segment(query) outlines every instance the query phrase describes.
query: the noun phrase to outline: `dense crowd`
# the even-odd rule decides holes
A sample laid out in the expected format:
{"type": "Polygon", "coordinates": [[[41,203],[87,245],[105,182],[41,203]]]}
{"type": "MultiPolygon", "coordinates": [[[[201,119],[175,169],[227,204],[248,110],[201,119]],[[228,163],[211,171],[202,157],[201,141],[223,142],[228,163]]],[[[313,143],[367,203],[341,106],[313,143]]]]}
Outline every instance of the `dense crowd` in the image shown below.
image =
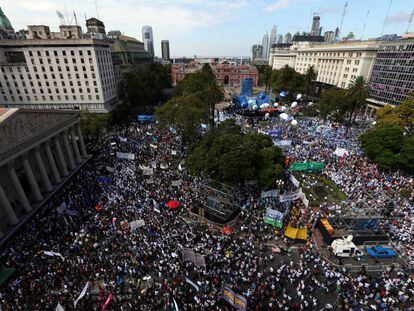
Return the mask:
{"type": "MultiPolygon", "coordinates": [[[[187,172],[181,156],[182,152],[181,139],[174,130],[160,131],[150,124],[135,124],[130,126],[115,128],[98,142],[102,149],[80,171],[51,203],[44,207],[4,249],[0,257],[2,266],[17,269],[11,279],[0,288],[0,310],[55,310],[58,304],[66,310],[232,310],[231,306],[222,299],[222,287],[227,284],[235,292],[247,298],[247,310],[318,310],[331,308],[345,310],[404,310],[413,304],[414,290],[413,278],[406,273],[391,268],[381,274],[371,275],[363,269],[357,273],[350,273],[345,268],[334,265],[312,250],[312,243],[303,244],[295,252],[277,254],[270,245],[282,237],[270,226],[263,223],[263,209],[258,202],[261,194],[249,188],[239,189],[243,207],[239,220],[232,234],[224,234],[214,227],[191,216],[189,209],[197,202],[197,195],[193,190],[194,180],[187,172]],[[205,266],[183,261],[182,251],[186,247],[205,257],[205,266]],[[177,209],[169,209],[166,204],[172,200],[181,204],[177,209]],[[120,159],[116,152],[133,155],[133,158],[120,159]],[[128,223],[141,220],[139,227],[132,230],[128,223]],[[44,251],[54,252],[58,256],[48,256],[44,251]],[[85,295],[77,299],[85,287],[85,295]]],[[[318,121],[301,121],[297,128],[271,119],[268,127],[281,127],[283,138],[293,140],[292,146],[287,153],[299,160],[315,160],[327,163],[325,174],[337,182],[347,195],[350,202],[381,205],[382,196],[391,196],[407,218],[384,224],[402,249],[412,256],[409,246],[412,240],[411,205],[398,196],[398,190],[407,185],[413,185],[413,181],[401,174],[393,174],[391,180],[360,154],[355,137],[358,130],[352,130],[346,138],[342,127],[332,128],[318,121]],[[336,145],[349,149],[352,155],[340,162],[331,153],[336,145]],[[327,127],[326,131],[318,131],[319,126],[327,127]],[[368,190],[373,196],[366,197],[368,190]]],[[[257,131],[259,126],[249,127],[257,131]]]]}

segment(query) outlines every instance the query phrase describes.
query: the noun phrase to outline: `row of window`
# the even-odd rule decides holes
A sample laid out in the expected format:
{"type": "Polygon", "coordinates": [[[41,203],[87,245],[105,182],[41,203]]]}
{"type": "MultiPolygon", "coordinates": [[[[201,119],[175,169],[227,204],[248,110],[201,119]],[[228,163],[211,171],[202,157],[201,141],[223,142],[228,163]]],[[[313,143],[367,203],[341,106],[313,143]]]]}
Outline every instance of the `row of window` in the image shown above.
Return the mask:
{"type": "MultiPolygon", "coordinates": [[[[13,102],[26,100],[27,101],[40,101],[38,100],[44,101],[48,100],[53,101],[61,101],[64,97],[64,100],[78,100],[78,96],[76,95],[68,96],[70,95],[65,95],[62,97],[61,95],[57,95],[55,96],[51,95],[47,96],[46,95],[42,95],[39,97],[38,95],[28,96],[22,97],[24,96],[20,95],[16,96],[12,95],[9,97],[5,95],[4,94],[3,99],[6,103],[10,101],[13,102]]],[[[100,100],[100,96],[99,95],[95,95],[94,97],[91,95],[87,95],[87,100],[93,100],[93,98],[97,99],[95,100],[100,100]]],[[[86,100],[86,97],[84,95],[80,95],[79,98],[81,100],[86,100]]]]}
{"type": "Polygon", "coordinates": [[[361,57],[363,53],[359,52],[355,53],[355,54],[352,52],[345,53],[347,52],[301,52],[300,51],[301,55],[310,56],[320,56],[339,57],[345,57],[347,53],[348,58],[349,57],[353,57],[355,56],[357,57],[361,57]]]}
{"type": "Polygon", "coordinates": [[[414,51],[414,43],[412,43],[410,44],[390,45],[384,45],[380,46],[379,51],[414,51]]]}

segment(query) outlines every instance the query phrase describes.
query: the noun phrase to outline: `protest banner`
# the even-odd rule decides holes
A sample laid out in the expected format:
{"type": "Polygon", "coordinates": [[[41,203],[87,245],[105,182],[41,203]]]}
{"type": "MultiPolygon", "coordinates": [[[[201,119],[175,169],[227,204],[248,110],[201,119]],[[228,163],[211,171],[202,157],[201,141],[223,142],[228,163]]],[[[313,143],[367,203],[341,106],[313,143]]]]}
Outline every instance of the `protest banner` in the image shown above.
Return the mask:
{"type": "Polygon", "coordinates": [[[177,187],[181,186],[182,184],[182,180],[180,179],[181,180],[174,181],[173,180],[171,185],[177,187]]]}
{"type": "Polygon", "coordinates": [[[186,282],[193,286],[198,292],[199,290],[199,286],[192,281],[187,277],[185,277],[186,282]]]}
{"type": "Polygon", "coordinates": [[[281,148],[286,148],[291,147],[292,141],[290,140],[278,140],[280,141],[276,141],[275,140],[274,145],[281,148]]]}
{"type": "Polygon", "coordinates": [[[264,223],[272,225],[279,228],[282,228],[283,224],[283,214],[280,212],[279,211],[268,208],[267,207],[266,212],[264,218],[264,223]]]}
{"type": "Polygon", "coordinates": [[[278,190],[273,189],[273,190],[266,191],[262,191],[261,194],[261,198],[273,197],[277,197],[278,193],[278,190]]]}
{"type": "Polygon", "coordinates": [[[118,136],[119,141],[123,142],[127,142],[127,138],[120,136],[118,136]]]}
{"type": "Polygon", "coordinates": [[[60,257],[64,260],[65,259],[61,253],[59,253],[51,251],[43,251],[45,255],[49,256],[53,256],[51,257],[55,256],[60,257]]]}
{"type": "Polygon", "coordinates": [[[117,158],[122,159],[133,160],[135,159],[135,155],[132,153],[126,153],[116,152],[116,154],[117,158]]]}
{"type": "Polygon", "coordinates": [[[247,300],[243,295],[237,294],[226,285],[224,285],[222,290],[222,294],[221,298],[226,301],[238,310],[243,311],[247,310],[247,300]]]}
{"type": "Polygon", "coordinates": [[[292,175],[290,175],[290,180],[295,187],[298,188],[299,188],[300,184],[298,180],[292,175]]]}
{"type": "Polygon", "coordinates": [[[77,299],[74,302],[74,308],[76,308],[77,304],[79,301],[80,300],[85,296],[89,288],[90,283],[89,282],[88,280],[87,282],[77,299]]]}
{"type": "Polygon", "coordinates": [[[138,228],[143,227],[145,225],[145,221],[143,220],[137,220],[133,221],[129,223],[131,231],[133,231],[138,228]]]}
{"type": "Polygon", "coordinates": [[[113,295],[112,292],[110,292],[107,299],[102,307],[102,311],[105,311],[109,305],[112,299],[113,299],[113,295]]]}
{"type": "Polygon", "coordinates": [[[302,191],[300,187],[299,190],[298,190],[294,192],[289,192],[285,194],[279,196],[279,200],[281,203],[290,201],[294,201],[300,198],[301,196],[302,191]]]}
{"type": "Polygon", "coordinates": [[[113,172],[112,173],[116,170],[115,169],[109,166],[106,166],[106,170],[109,172],[113,172]]]}

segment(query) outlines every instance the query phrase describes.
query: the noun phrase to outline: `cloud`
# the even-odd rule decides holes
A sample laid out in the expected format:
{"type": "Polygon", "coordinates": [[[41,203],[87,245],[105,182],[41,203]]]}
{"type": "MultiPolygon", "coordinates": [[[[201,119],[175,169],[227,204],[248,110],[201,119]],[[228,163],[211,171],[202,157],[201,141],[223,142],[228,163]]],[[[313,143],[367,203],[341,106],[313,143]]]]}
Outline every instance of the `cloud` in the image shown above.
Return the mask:
{"type": "Polygon", "coordinates": [[[322,14],[327,13],[334,13],[339,12],[344,9],[343,8],[339,6],[327,6],[329,7],[325,7],[318,10],[318,13],[322,14]]]}
{"type": "Polygon", "coordinates": [[[298,0],[279,0],[271,4],[264,9],[267,11],[273,11],[281,9],[288,7],[296,2],[298,2],[298,0]]]}
{"type": "Polygon", "coordinates": [[[408,19],[409,20],[412,13],[411,12],[401,11],[400,11],[388,17],[387,22],[387,24],[400,23],[408,23],[408,19]]]}

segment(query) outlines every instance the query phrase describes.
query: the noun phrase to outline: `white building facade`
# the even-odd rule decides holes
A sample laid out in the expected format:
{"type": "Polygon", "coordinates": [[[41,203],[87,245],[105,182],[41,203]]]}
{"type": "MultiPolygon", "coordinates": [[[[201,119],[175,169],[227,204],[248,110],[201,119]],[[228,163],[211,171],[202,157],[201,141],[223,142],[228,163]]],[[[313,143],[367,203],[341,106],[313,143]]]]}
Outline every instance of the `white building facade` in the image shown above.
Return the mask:
{"type": "Polygon", "coordinates": [[[42,39],[20,40],[0,40],[0,106],[5,107],[36,109],[74,109],[87,110],[98,113],[105,113],[110,111],[117,105],[117,87],[111,55],[110,44],[106,41],[87,38],[79,39],[42,39]]]}
{"type": "Polygon", "coordinates": [[[369,79],[379,45],[378,41],[350,41],[330,44],[311,44],[308,42],[296,42],[290,47],[289,51],[283,50],[273,50],[271,57],[273,57],[273,69],[279,69],[287,65],[293,68],[298,72],[304,74],[310,66],[314,66],[318,74],[316,81],[336,86],[342,88],[346,88],[352,80],[358,76],[363,76],[367,79],[369,79]]]}

